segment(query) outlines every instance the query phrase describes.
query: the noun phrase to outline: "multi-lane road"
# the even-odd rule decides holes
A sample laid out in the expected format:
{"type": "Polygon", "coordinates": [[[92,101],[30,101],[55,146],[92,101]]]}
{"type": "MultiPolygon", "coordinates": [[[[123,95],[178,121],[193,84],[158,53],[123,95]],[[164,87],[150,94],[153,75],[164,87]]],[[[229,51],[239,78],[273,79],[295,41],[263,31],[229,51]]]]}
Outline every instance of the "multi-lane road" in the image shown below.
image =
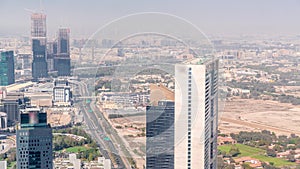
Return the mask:
{"type": "MultiPolygon", "coordinates": [[[[106,121],[102,113],[98,109],[95,105],[95,101],[91,99],[86,99],[76,103],[81,110],[83,114],[86,127],[85,129],[99,145],[100,150],[103,156],[112,160],[113,168],[124,169],[128,169],[132,168],[127,159],[130,156],[124,145],[118,135],[113,129],[111,125],[106,121]]],[[[87,84],[82,81],[78,82],[79,81],[70,81],[78,86],[78,94],[82,96],[90,96],[88,89],[87,84]]]]}

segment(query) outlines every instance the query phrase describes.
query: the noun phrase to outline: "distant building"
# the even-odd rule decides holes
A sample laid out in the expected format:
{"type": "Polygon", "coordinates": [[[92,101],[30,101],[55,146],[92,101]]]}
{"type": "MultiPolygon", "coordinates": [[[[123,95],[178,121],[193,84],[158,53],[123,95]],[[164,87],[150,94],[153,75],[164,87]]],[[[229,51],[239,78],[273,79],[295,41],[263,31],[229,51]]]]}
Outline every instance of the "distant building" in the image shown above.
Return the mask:
{"type": "Polygon", "coordinates": [[[32,76],[35,81],[39,78],[41,78],[48,77],[48,73],[46,51],[46,42],[47,44],[46,35],[46,15],[42,13],[33,13],[31,16],[31,28],[32,48],[33,55],[32,68],[32,76]]]}
{"type": "Polygon", "coordinates": [[[102,47],[105,48],[111,48],[113,46],[114,42],[113,40],[109,39],[103,39],[101,43],[102,43],[102,47]]]}
{"type": "Polygon", "coordinates": [[[175,81],[177,82],[175,86],[175,155],[175,169],[190,169],[194,168],[211,169],[217,169],[217,136],[218,114],[218,60],[211,60],[206,62],[202,62],[198,58],[189,63],[183,64],[179,64],[175,66],[175,81]]]}
{"type": "Polygon", "coordinates": [[[57,52],[57,43],[56,41],[54,42],[47,42],[47,58],[48,70],[49,72],[54,71],[54,57],[57,52]]]}
{"type": "Polygon", "coordinates": [[[255,168],[262,168],[262,163],[257,159],[249,157],[242,157],[238,158],[235,158],[234,160],[235,164],[239,164],[241,165],[245,163],[249,164],[250,167],[255,168]]]}
{"type": "Polygon", "coordinates": [[[14,83],[15,81],[15,76],[14,59],[14,55],[13,51],[0,51],[0,86],[6,86],[14,83]]]}
{"type": "Polygon", "coordinates": [[[0,161],[0,169],[7,169],[7,161],[0,161]]]}
{"type": "Polygon", "coordinates": [[[235,144],[238,142],[231,137],[225,137],[219,136],[217,137],[218,141],[218,145],[231,144],[235,144]]]}
{"type": "Polygon", "coordinates": [[[20,127],[17,131],[16,136],[17,150],[17,169],[31,168],[38,169],[53,169],[52,144],[52,131],[51,127],[47,123],[47,114],[43,112],[38,108],[28,108],[23,110],[20,116],[21,118],[20,123],[20,127]]]}
{"type": "Polygon", "coordinates": [[[147,106],[146,111],[146,169],[155,169],[159,168],[168,169],[174,169],[174,101],[159,101],[157,106],[147,106]]]}
{"type": "Polygon", "coordinates": [[[7,126],[9,127],[14,125],[18,120],[19,122],[19,115],[20,105],[24,99],[24,94],[20,93],[8,93],[5,98],[1,100],[1,102],[3,106],[4,109],[3,110],[7,115],[7,126]]]}
{"type": "Polygon", "coordinates": [[[7,94],[7,90],[6,87],[1,87],[0,85],[0,100],[5,98],[7,94]]]}
{"type": "Polygon", "coordinates": [[[102,165],[103,165],[103,169],[111,169],[112,168],[111,165],[111,160],[110,159],[106,159],[103,157],[98,157],[98,158],[97,162],[102,165]]]}
{"type": "Polygon", "coordinates": [[[53,94],[53,104],[57,106],[61,106],[65,105],[70,106],[72,103],[72,97],[71,86],[70,88],[68,80],[63,80],[59,79],[54,81],[53,94]]]}
{"type": "Polygon", "coordinates": [[[109,159],[105,159],[104,164],[104,169],[111,169],[112,168],[111,165],[111,160],[109,159]]]}
{"type": "Polygon", "coordinates": [[[7,129],[7,114],[4,112],[0,112],[0,130],[4,130],[7,129]]]}
{"type": "Polygon", "coordinates": [[[19,52],[17,59],[17,65],[19,66],[18,68],[22,70],[19,70],[21,76],[25,76],[30,77],[32,74],[31,64],[32,62],[32,58],[31,54],[20,54],[19,52]]]}
{"type": "Polygon", "coordinates": [[[81,169],[81,161],[79,158],[78,160],[76,154],[69,154],[69,160],[72,165],[73,163],[73,168],[76,169],[81,169]]]}
{"type": "Polygon", "coordinates": [[[21,61],[21,69],[31,69],[31,55],[29,54],[18,54],[18,57],[21,61]]]}
{"type": "Polygon", "coordinates": [[[70,29],[68,28],[60,28],[58,32],[57,45],[57,52],[54,56],[54,70],[57,71],[57,75],[60,76],[70,76],[71,74],[71,69],[70,50],[70,29]]]}

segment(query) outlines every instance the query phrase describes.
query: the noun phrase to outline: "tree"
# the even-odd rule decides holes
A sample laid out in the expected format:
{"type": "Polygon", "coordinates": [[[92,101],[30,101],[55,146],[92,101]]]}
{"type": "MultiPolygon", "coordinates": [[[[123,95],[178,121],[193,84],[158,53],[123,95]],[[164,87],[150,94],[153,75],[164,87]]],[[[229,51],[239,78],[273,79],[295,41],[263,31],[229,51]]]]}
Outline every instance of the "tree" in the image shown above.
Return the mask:
{"type": "Polygon", "coordinates": [[[287,156],[288,161],[293,162],[297,161],[296,160],[294,155],[290,154],[287,156]]]}
{"type": "Polygon", "coordinates": [[[235,157],[239,155],[240,153],[239,149],[235,146],[232,146],[229,152],[229,154],[233,157],[235,157]]]}
{"type": "Polygon", "coordinates": [[[252,169],[254,168],[249,165],[250,164],[245,163],[241,165],[243,166],[242,167],[245,169],[252,169]]]}
{"type": "Polygon", "coordinates": [[[93,154],[89,154],[88,159],[88,161],[92,161],[94,157],[93,154]]]}
{"type": "Polygon", "coordinates": [[[267,149],[266,154],[267,152],[267,155],[272,157],[276,157],[276,151],[272,149],[267,149]]]}
{"type": "Polygon", "coordinates": [[[278,152],[282,152],[283,150],[283,149],[280,145],[276,144],[273,148],[273,150],[277,151],[278,152]]]}

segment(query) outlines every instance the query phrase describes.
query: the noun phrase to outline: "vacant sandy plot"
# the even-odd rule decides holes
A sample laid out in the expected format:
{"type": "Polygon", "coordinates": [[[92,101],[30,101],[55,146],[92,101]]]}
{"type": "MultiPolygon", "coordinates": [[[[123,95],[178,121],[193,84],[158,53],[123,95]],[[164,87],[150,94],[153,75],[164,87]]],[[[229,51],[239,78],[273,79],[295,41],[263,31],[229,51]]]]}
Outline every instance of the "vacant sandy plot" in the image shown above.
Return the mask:
{"type": "Polygon", "coordinates": [[[70,124],[72,120],[72,117],[69,112],[47,112],[47,115],[48,123],[50,123],[52,127],[63,126],[70,124]]]}
{"type": "Polygon", "coordinates": [[[226,101],[224,111],[220,112],[219,128],[222,132],[226,133],[237,132],[244,130],[262,130],[264,129],[273,131],[278,134],[282,134],[289,135],[292,133],[300,134],[300,106],[296,106],[286,103],[281,103],[274,101],[269,100],[265,100],[243,99],[235,98],[231,101],[226,101]]]}

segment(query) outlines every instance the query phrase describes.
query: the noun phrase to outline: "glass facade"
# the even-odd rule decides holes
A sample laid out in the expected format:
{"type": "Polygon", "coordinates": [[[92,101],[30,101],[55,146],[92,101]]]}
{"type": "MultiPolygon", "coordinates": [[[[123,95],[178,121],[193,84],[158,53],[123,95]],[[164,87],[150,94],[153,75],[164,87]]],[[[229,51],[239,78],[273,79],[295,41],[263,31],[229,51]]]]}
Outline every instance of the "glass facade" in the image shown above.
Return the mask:
{"type": "Polygon", "coordinates": [[[6,86],[14,83],[15,82],[14,67],[14,55],[13,51],[6,51],[4,52],[0,52],[0,86],[6,86]]]}
{"type": "Polygon", "coordinates": [[[159,168],[164,169],[174,169],[174,102],[170,101],[159,101],[157,106],[147,106],[146,111],[146,122],[147,120],[146,129],[146,169],[155,169],[159,168]]]}

